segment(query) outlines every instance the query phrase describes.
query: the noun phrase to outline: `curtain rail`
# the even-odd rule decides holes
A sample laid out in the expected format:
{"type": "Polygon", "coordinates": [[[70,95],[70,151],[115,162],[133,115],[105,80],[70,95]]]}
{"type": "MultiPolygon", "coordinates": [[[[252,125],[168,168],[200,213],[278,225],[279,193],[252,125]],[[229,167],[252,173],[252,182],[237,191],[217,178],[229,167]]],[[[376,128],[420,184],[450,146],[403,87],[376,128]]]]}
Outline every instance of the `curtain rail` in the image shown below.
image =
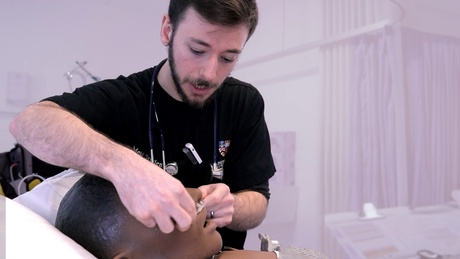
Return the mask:
{"type": "Polygon", "coordinates": [[[351,38],[383,29],[386,26],[393,24],[394,20],[388,19],[383,21],[372,24],[365,26],[343,33],[334,36],[319,40],[307,43],[299,46],[284,50],[264,56],[248,61],[240,63],[235,69],[236,70],[253,66],[262,63],[282,58],[288,56],[292,55],[312,49],[326,46],[335,43],[343,41],[351,38]]]}

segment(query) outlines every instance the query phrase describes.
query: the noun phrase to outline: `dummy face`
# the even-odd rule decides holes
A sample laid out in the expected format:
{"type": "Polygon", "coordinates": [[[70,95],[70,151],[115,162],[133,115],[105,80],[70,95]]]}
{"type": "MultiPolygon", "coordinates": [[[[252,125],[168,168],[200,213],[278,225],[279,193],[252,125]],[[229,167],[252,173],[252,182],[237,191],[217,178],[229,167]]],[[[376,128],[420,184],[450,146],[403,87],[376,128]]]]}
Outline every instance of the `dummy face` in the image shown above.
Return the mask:
{"type": "Polygon", "coordinates": [[[160,82],[165,89],[171,96],[177,100],[183,101],[197,107],[201,106],[208,100],[234,68],[242,51],[248,36],[248,29],[245,25],[241,25],[233,27],[226,27],[219,25],[213,25],[203,19],[191,8],[186,11],[184,19],[180,23],[174,32],[168,16],[164,16],[161,31],[161,38],[164,45],[169,46],[168,63],[164,66],[169,73],[164,73],[170,75],[166,82],[160,82]]]}
{"type": "MultiPolygon", "coordinates": [[[[175,230],[169,234],[165,234],[159,231],[158,228],[147,228],[133,217],[129,217],[126,227],[122,242],[117,249],[118,253],[114,258],[151,258],[152,255],[157,255],[159,250],[163,250],[165,258],[208,258],[219,252],[222,246],[222,242],[220,234],[216,230],[216,226],[214,222],[206,220],[206,207],[198,214],[196,220],[186,232],[182,232],[175,230]]],[[[187,189],[194,201],[198,202],[202,200],[201,192],[197,189],[187,189]]]]}

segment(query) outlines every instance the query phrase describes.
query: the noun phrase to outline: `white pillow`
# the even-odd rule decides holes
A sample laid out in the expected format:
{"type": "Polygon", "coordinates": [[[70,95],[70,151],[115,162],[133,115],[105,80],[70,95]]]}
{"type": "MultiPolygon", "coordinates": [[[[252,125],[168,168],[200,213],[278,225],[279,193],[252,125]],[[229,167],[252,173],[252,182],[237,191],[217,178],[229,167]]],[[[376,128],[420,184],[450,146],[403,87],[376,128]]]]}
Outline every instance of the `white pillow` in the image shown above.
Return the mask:
{"type": "Polygon", "coordinates": [[[84,174],[74,169],[68,169],[52,177],[48,178],[30,191],[23,194],[13,199],[15,201],[29,208],[33,211],[47,220],[53,225],[54,225],[57,212],[61,201],[63,197],[75,182],[79,180],[84,174]]]}
{"type": "Polygon", "coordinates": [[[1,221],[5,223],[5,234],[6,242],[1,242],[7,246],[0,250],[5,251],[6,258],[64,258],[68,259],[79,258],[95,258],[94,256],[74,241],[59,231],[49,222],[28,208],[14,201],[3,196],[0,196],[0,214],[1,221]],[[6,209],[5,213],[1,212],[2,209],[6,209]]]}

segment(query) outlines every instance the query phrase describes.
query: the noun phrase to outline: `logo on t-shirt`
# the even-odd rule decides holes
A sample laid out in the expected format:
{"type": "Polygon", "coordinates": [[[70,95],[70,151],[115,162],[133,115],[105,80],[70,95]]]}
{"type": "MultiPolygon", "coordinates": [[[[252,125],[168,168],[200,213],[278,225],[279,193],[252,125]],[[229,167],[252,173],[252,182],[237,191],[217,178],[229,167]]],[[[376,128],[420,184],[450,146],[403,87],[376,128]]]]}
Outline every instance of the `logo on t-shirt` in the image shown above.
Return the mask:
{"type": "Polygon", "coordinates": [[[230,146],[230,140],[222,140],[224,141],[219,141],[219,152],[223,158],[226,154],[229,146],[230,146]]]}

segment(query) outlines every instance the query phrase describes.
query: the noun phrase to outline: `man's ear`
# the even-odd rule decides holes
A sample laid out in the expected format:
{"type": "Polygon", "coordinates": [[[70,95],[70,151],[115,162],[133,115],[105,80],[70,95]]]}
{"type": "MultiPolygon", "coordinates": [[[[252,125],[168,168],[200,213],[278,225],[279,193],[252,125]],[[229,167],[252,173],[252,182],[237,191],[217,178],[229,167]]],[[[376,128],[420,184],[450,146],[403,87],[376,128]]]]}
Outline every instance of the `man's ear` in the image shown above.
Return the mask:
{"type": "Polygon", "coordinates": [[[163,17],[162,22],[160,34],[160,38],[163,45],[168,47],[172,36],[172,32],[173,30],[172,25],[170,21],[169,15],[165,14],[163,17]]]}

